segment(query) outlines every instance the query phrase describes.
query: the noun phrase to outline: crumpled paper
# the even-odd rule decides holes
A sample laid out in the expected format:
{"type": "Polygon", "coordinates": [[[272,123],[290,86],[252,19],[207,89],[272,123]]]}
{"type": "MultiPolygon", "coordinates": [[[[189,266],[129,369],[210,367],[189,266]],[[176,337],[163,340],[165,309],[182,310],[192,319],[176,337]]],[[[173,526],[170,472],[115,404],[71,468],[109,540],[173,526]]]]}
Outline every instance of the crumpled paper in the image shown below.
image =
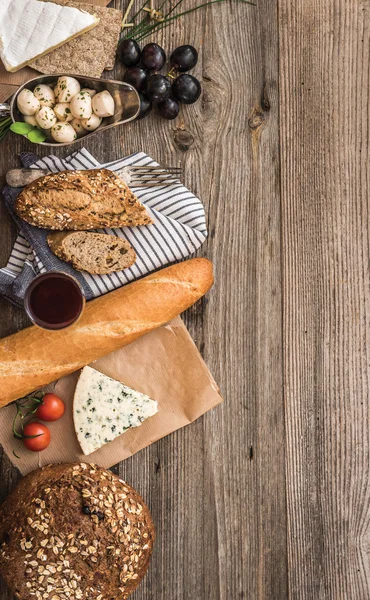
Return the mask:
{"type": "Polygon", "coordinates": [[[11,461],[24,475],[33,470],[48,463],[81,461],[92,462],[108,468],[123,460],[156,441],[190,423],[222,402],[218,387],[204,362],[180,317],[176,317],[173,321],[162,327],[147,334],[129,345],[94,362],[90,366],[115,379],[135,389],[148,395],[159,402],[159,412],[144,422],[140,427],[131,429],[97,451],[87,456],[83,455],[74,430],[72,408],[74,392],[79,372],[69,375],[46,387],[46,391],[54,391],[66,402],[66,412],[61,420],[47,424],[51,432],[51,445],[42,453],[33,453],[24,448],[22,442],[15,439],[12,433],[12,424],[16,409],[14,403],[0,410],[0,442],[11,461]]]}

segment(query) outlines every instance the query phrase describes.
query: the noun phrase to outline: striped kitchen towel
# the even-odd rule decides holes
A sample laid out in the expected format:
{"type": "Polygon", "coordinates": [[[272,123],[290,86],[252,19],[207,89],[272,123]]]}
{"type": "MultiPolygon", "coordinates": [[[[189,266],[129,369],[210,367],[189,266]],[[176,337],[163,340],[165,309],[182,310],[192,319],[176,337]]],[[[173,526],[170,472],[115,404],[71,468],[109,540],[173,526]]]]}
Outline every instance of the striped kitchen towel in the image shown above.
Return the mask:
{"type": "MultiPolygon", "coordinates": [[[[68,264],[58,259],[50,250],[46,241],[48,231],[31,226],[17,217],[14,210],[15,201],[19,190],[6,186],[3,190],[3,197],[7,207],[20,230],[7,265],[0,270],[0,292],[14,303],[22,304],[25,292],[29,284],[36,275],[51,270],[61,270],[75,276],[83,287],[87,300],[100,296],[167,264],[186,258],[197,250],[205,240],[207,235],[205,212],[201,201],[179,182],[167,187],[163,186],[154,188],[132,188],[134,193],[146,207],[155,222],[150,226],[99,230],[128,240],[137,254],[137,259],[133,266],[122,271],[108,275],[92,275],[76,271],[68,264]]],[[[102,165],[84,148],[61,160],[53,155],[40,160],[36,155],[25,153],[20,157],[23,167],[46,168],[53,172],[65,170],[84,169],[103,167],[116,171],[127,165],[158,165],[154,160],[142,152],[102,165]]]]}

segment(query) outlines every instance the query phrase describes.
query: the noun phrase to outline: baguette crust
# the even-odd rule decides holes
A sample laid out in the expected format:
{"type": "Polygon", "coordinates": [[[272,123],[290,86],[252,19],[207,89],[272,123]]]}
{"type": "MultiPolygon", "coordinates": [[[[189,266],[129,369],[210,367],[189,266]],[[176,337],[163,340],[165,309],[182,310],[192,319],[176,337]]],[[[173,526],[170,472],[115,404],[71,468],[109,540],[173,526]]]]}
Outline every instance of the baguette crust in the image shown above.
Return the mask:
{"type": "Polygon", "coordinates": [[[58,331],[49,331],[33,326],[0,340],[0,408],[38,388],[79,369],[97,359],[121,347],[129,344],[146,333],[161,326],[185,310],[205,294],[213,283],[212,263],[204,258],[195,258],[164,269],[88,303],[80,320],[69,328],[58,331]]]}
{"type": "Polygon", "coordinates": [[[27,186],[19,193],[16,203],[16,211],[19,217],[34,226],[56,230],[88,230],[105,227],[115,228],[120,227],[145,225],[153,223],[145,208],[122,180],[108,169],[94,169],[81,171],[66,171],[41,177],[27,186]]]}

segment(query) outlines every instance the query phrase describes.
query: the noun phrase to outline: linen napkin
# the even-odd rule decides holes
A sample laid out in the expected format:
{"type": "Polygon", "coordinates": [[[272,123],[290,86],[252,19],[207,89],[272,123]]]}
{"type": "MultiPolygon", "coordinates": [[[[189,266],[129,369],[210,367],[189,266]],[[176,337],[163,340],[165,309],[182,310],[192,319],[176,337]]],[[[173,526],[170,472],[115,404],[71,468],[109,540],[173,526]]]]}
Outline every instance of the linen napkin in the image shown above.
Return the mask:
{"type": "MultiPolygon", "coordinates": [[[[3,189],[3,197],[8,210],[19,227],[20,231],[6,266],[0,270],[0,293],[16,304],[22,304],[25,292],[32,279],[41,273],[52,270],[60,270],[71,274],[81,282],[87,300],[100,296],[167,264],[184,259],[193,253],[200,247],[207,237],[206,221],[204,207],[199,199],[179,182],[172,185],[149,188],[132,187],[132,191],[146,207],[154,222],[152,226],[96,230],[112,234],[129,241],[137,255],[137,261],[128,269],[107,275],[93,275],[77,271],[67,263],[59,259],[51,252],[46,241],[48,230],[37,228],[26,223],[15,214],[14,207],[19,190],[8,186],[3,189]]],[[[26,153],[21,155],[22,166],[27,167],[48,169],[52,172],[88,169],[103,167],[116,171],[128,165],[158,165],[153,159],[142,152],[102,165],[84,148],[63,159],[52,155],[41,159],[34,154],[26,153]]]]}

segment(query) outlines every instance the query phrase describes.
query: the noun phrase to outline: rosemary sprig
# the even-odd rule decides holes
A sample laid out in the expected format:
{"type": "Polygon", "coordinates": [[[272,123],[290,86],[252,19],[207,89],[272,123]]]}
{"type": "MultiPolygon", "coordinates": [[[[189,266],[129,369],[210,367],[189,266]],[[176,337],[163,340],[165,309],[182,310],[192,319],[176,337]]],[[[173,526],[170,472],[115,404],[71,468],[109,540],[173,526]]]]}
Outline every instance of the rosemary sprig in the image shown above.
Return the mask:
{"type": "Polygon", "coordinates": [[[15,402],[16,408],[16,414],[14,418],[12,427],[13,435],[16,439],[22,439],[32,437],[32,438],[37,437],[41,434],[34,436],[25,436],[23,431],[26,424],[33,416],[36,412],[38,408],[43,402],[44,392],[38,392],[19,399],[15,402]]]}
{"type": "MultiPolygon", "coordinates": [[[[123,37],[123,39],[134,39],[138,42],[143,40],[155,31],[159,31],[168,26],[172,21],[182,17],[195,11],[210,5],[225,2],[229,0],[210,0],[204,3],[175,15],[172,14],[183,1],[184,0],[179,0],[164,16],[163,20],[152,23],[148,17],[144,17],[141,21],[127,32],[123,37]]],[[[235,0],[235,1],[255,6],[256,4],[248,0],[235,0]]],[[[134,22],[137,16],[144,8],[148,4],[147,0],[140,10],[135,15],[132,20],[134,22]]],[[[164,0],[159,10],[161,10],[167,1],[164,0]]]]}
{"type": "MultiPolygon", "coordinates": [[[[147,30],[152,29],[158,28],[160,23],[163,24],[173,12],[182,2],[184,0],[179,0],[167,13],[162,21],[158,21],[151,25],[150,20],[145,18],[139,23],[137,27],[132,29],[130,33],[130,38],[136,36],[136,40],[139,41],[144,38],[142,36],[147,30]]],[[[164,0],[161,5],[159,11],[163,8],[167,0],[164,0]]],[[[149,33],[143,36],[146,37],[149,33]]]]}
{"type": "MultiPolygon", "coordinates": [[[[149,28],[154,28],[160,25],[158,23],[164,23],[165,21],[180,4],[184,0],[178,0],[178,2],[172,7],[170,9],[164,16],[164,20],[159,22],[154,23],[154,25],[150,23],[150,18],[146,18],[144,17],[140,23],[130,31],[130,38],[134,38],[140,34],[140,35],[144,32],[149,28]]],[[[165,5],[167,0],[163,0],[163,1],[158,11],[162,11],[162,9],[165,5]]],[[[142,39],[144,38],[139,38],[142,39]]]]}
{"type": "Polygon", "coordinates": [[[142,7],[139,9],[133,17],[132,21],[134,21],[140,13],[140,11],[141,13],[148,4],[149,2],[149,0],[146,0],[142,7]]]}
{"type": "Polygon", "coordinates": [[[10,117],[6,117],[1,119],[0,120],[0,140],[4,139],[10,130],[10,126],[12,122],[12,121],[10,117]]]}

